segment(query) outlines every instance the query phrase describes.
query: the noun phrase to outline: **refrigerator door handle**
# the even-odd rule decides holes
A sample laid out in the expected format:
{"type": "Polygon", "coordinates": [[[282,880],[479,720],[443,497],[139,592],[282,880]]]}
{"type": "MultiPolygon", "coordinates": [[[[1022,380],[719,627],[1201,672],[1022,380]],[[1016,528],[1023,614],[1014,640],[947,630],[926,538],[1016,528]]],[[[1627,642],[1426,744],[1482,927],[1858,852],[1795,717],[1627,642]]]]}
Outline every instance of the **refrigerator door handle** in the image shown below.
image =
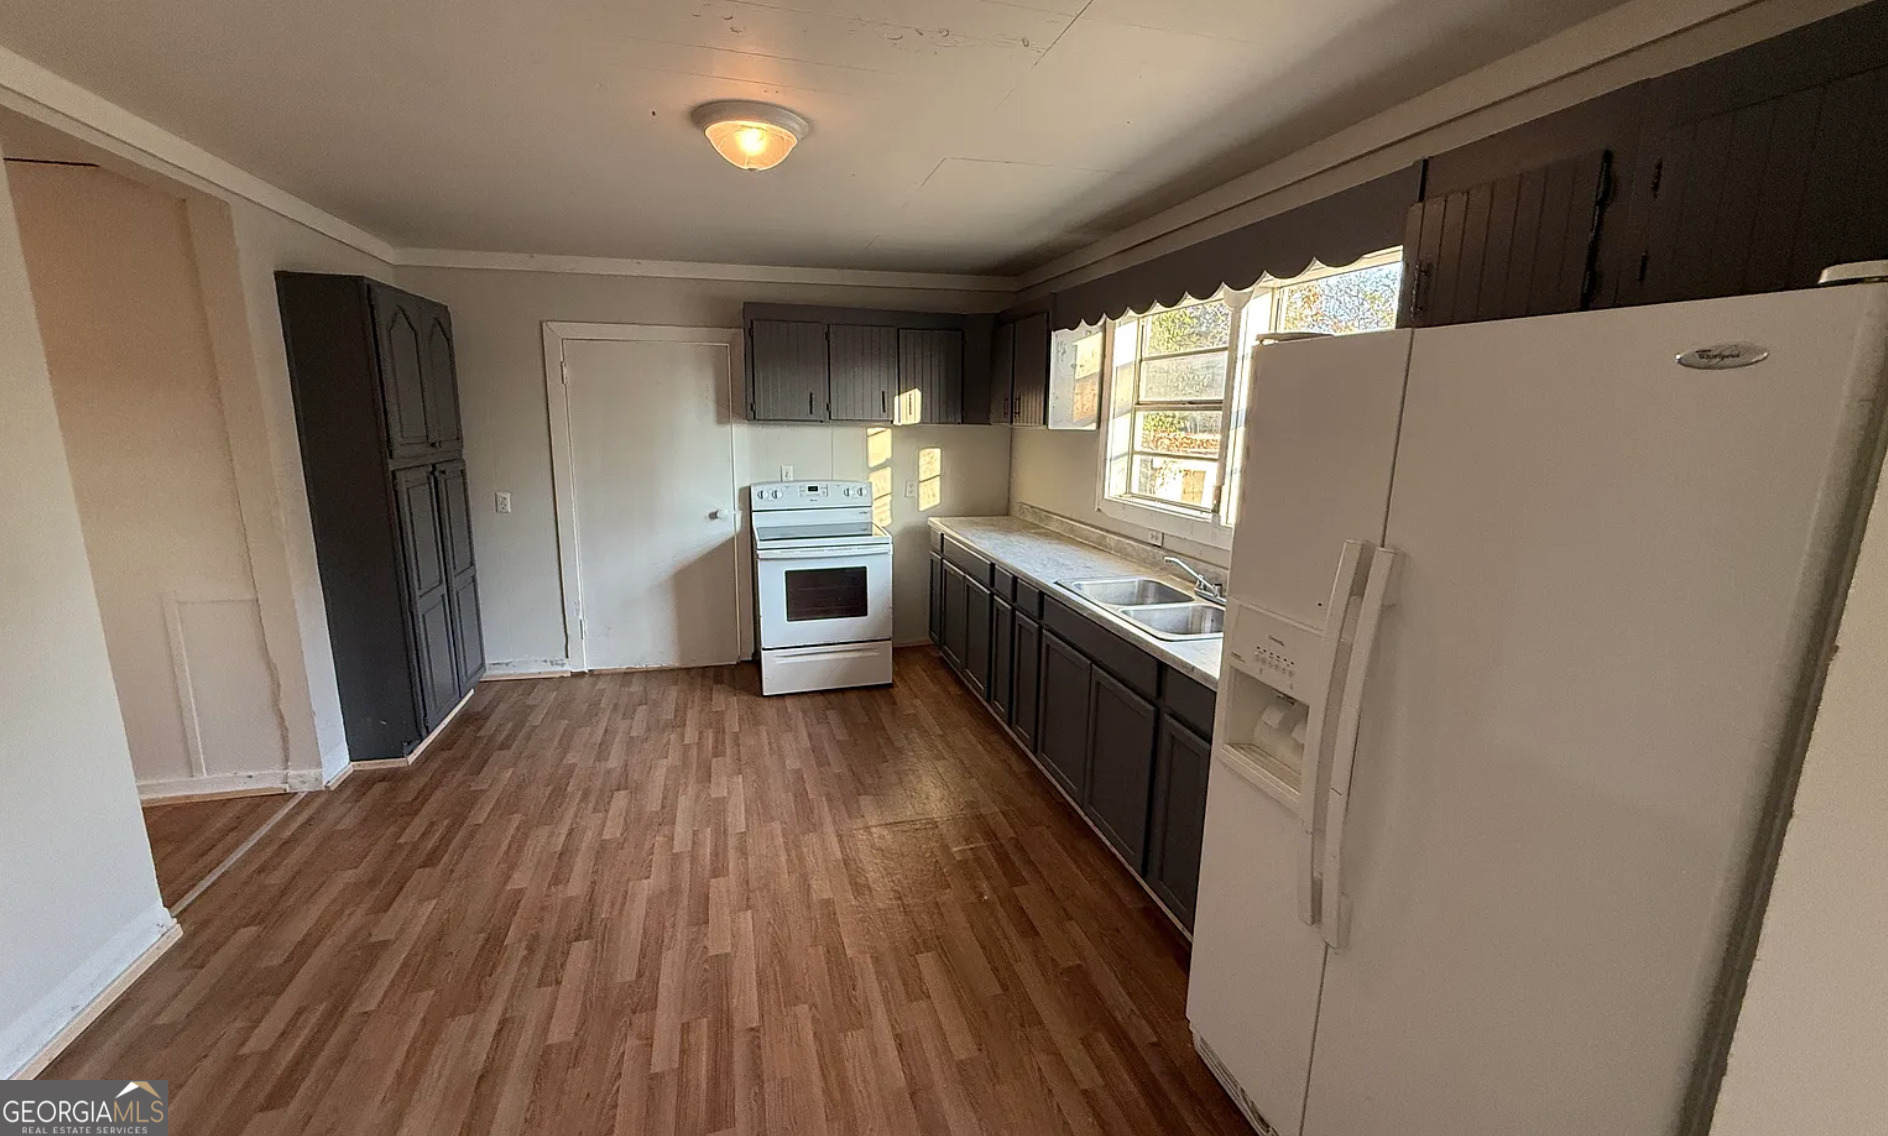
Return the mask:
{"type": "Polygon", "coordinates": [[[1328,747],[1326,724],[1330,717],[1331,699],[1336,692],[1345,628],[1350,616],[1350,605],[1369,560],[1370,543],[1360,540],[1349,540],[1343,545],[1326,607],[1326,626],[1319,644],[1317,662],[1318,692],[1307,727],[1297,805],[1300,832],[1298,836],[1298,905],[1301,922],[1316,927],[1323,918],[1317,844],[1328,747]]]}
{"type": "Polygon", "coordinates": [[[1322,889],[1324,917],[1320,922],[1327,942],[1333,950],[1342,950],[1348,940],[1349,912],[1342,893],[1343,840],[1361,716],[1362,702],[1384,610],[1390,606],[1399,553],[1387,548],[1378,548],[1373,556],[1364,593],[1337,716],[1324,827],[1322,889]]]}

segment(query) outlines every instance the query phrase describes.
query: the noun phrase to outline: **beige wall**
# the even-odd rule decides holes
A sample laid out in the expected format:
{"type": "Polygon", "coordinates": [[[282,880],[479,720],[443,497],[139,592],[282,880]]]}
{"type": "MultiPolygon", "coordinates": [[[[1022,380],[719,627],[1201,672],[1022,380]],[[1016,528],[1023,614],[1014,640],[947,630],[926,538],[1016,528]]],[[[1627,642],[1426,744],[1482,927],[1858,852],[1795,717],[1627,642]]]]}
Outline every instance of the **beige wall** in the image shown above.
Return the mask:
{"type": "Polygon", "coordinates": [[[144,795],[282,783],[286,757],[272,674],[263,638],[214,361],[183,200],[98,168],[27,164],[14,169],[10,183],[134,767],[144,795]]]}
{"type": "Polygon", "coordinates": [[[0,170],[0,486],[0,669],[0,1077],[11,1077],[115,977],[173,924],[159,899],[74,494],[6,180],[0,170]]]}
{"type": "MultiPolygon", "coordinates": [[[[1099,430],[1072,431],[1032,428],[1013,431],[1011,497],[1013,503],[1025,503],[1110,532],[1145,542],[1148,528],[1103,515],[1098,508],[1099,469],[1101,434],[1099,430]]],[[[1230,551],[1175,537],[1166,537],[1163,546],[1166,552],[1202,563],[1224,567],[1229,563],[1230,551]]]]}
{"type": "MultiPolygon", "coordinates": [[[[980,294],[468,269],[405,268],[395,283],[449,305],[454,322],[487,655],[499,671],[561,668],[565,649],[554,512],[542,339],[542,322],[556,321],[736,328],[747,300],[912,309],[969,310],[989,307],[996,297],[980,294]],[[514,512],[499,516],[492,507],[493,493],[511,492],[514,512]]],[[[945,451],[948,495],[939,511],[1003,513],[1007,505],[1009,430],[1005,427],[937,427],[894,430],[894,464],[914,466],[917,449],[935,444],[945,451]]],[[[866,469],[864,427],[740,424],[748,464],[736,474],[745,481],[775,479],[782,461],[795,465],[795,477],[863,477],[866,469]]],[[[908,641],[924,637],[926,572],[917,502],[904,499],[901,478],[895,497],[897,636],[908,641]]]]}
{"type": "Polygon", "coordinates": [[[1881,694],[1888,681],[1888,494],[1878,490],[1799,784],[1713,1124],[1713,1136],[1881,1132],[1888,1113],[1888,869],[1888,742],[1888,706],[1881,694]]]}

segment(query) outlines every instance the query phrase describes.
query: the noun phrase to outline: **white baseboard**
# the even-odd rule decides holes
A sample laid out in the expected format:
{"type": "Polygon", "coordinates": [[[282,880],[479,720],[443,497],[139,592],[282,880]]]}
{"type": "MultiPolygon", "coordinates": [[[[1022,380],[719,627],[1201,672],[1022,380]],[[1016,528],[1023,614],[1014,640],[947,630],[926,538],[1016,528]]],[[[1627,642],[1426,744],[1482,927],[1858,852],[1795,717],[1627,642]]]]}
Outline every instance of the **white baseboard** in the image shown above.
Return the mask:
{"type": "Polygon", "coordinates": [[[571,676],[574,672],[570,669],[568,659],[531,659],[487,663],[483,678],[489,680],[532,679],[571,676]]]}
{"type": "Polygon", "coordinates": [[[345,740],[321,755],[321,777],[324,784],[331,785],[343,776],[349,765],[349,755],[345,740]]]}
{"type": "Polygon", "coordinates": [[[202,799],[263,793],[296,791],[290,777],[300,779],[305,775],[276,770],[264,772],[227,774],[175,779],[140,781],[138,785],[139,798],[146,803],[169,800],[202,799]]]}
{"type": "Polygon", "coordinates": [[[33,1079],[183,935],[181,927],[160,902],[117,933],[16,1021],[0,1029],[0,1076],[9,1079],[33,1079]]]}

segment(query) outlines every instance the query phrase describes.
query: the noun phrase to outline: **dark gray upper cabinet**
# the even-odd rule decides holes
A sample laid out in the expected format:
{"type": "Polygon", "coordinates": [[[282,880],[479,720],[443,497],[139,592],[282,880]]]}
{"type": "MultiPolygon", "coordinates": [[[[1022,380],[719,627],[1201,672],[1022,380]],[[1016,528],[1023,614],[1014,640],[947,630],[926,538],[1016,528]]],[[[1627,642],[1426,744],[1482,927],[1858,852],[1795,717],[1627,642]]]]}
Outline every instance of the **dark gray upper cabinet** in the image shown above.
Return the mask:
{"type": "Polygon", "coordinates": [[[1050,356],[1050,329],[1048,313],[1034,313],[1018,320],[1014,325],[1013,376],[1011,387],[1011,423],[1023,426],[1044,426],[1047,422],[1050,356]]]}
{"type": "Polygon", "coordinates": [[[828,351],[827,326],[819,322],[757,319],[750,324],[749,357],[749,396],[751,416],[758,420],[822,421],[828,418],[828,351]]]}
{"type": "Polygon", "coordinates": [[[426,314],[421,299],[377,282],[368,285],[371,296],[385,418],[385,439],[389,456],[397,458],[417,456],[430,452],[433,434],[428,421],[428,386],[424,363],[426,314]]]}
{"type": "Polygon", "coordinates": [[[828,343],[831,419],[838,421],[892,421],[898,392],[899,370],[899,332],[895,327],[861,325],[833,324],[828,327],[828,343]]]}
{"type": "Polygon", "coordinates": [[[456,450],[462,445],[460,408],[456,376],[456,362],[449,311],[442,305],[421,299],[421,311],[424,324],[422,362],[429,444],[435,449],[456,450]]]}
{"type": "Polygon", "coordinates": [[[1409,327],[1571,312],[1585,306],[1595,282],[1595,258],[1598,251],[1600,208],[1608,189],[1611,157],[1607,151],[1594,152],[1435,197],[1413,205],[1406,226],[1404,306],[1409,327]]]}
{"type": "Polygon", "coordinates": [[[1085,655],[1052,633],[1043,633],[1042,642],[1037,753],[1049,773],[1077,800],[1081,799],[1086,785],[1089,750],[1090,703],[1093,667],[1085,655]]]}
{"type": "Polygon", "coordinates": [[[1153,703],[1139,696],[1098,666],[1091,670],[1090,716],[1090,749],[1085,790],[1081,798],[1085,811],[1131,866],[1140,871],[1144,853],[1158,712],[1153,703]]]}
{"type": "Polygon", "coordinates": [[[451,322],[444,306],[361,277],[279,272],[277,285],[308,500],[349,755],[356,761],[398,757],[410,752],[463,697],[484,671],[470,505],[463,461],[457,459],[461,435],[451,322]]]}
{"type": "Polygon", "coordinates": [[[995,423],[1012,423],[1014,414],[1014,390],[1016,329],[1013,322],[1002,322],[995,327],[992,337],[990,375],[990,422],[995,423]]]}
{"type": "Polygon", "coordinates": [[[917,392],[917,413],[914,420],[929,423],[961,423],[964,416],[964,335],[961,330],[902,328],[898,331],[899,356],[898,379],[900,392],[917,392]]]}
{"type": "Polygon", "coordinates": [[[1176,716],[1164,713],[1160,717],[1146,859],[1145,879],[1153,890],[1184,925],[1191,929],[1196,900],[1211,753],[1210,743],[1184,725],[1176,716]]]}

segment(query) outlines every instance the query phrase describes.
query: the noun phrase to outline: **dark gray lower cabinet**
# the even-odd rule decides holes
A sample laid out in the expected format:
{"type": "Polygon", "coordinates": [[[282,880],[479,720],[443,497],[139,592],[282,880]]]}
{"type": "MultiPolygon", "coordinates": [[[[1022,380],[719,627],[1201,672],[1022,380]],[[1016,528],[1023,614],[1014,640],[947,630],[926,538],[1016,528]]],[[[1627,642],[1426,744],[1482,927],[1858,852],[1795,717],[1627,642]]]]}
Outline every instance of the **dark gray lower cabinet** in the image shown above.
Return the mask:
{"type": "Polygon", "coordinates": [[[1090,707],[1093,668],[1087,657],[1055,635],[1043,633],[1037,752],[1048,771],[1079,801],[1086,786],[1089,745],[1090,707]]]}
{"type": "Polygon", "coordinates": [[[941,565],[940,614],[941,634],[940,649],[947,661],[961,672],[967,655],[968,622],[966,616],[968,581],[964,573],[952,564],[946,562],[941,565]]]}
{"type": "Polygon", "coordinates": [[[1169,714],[1162,713],[1159,724],[1145,871],[1146,881],[1179,920],[1190,929],[1195,909],[1211,753],[1211,744],[1169,714]]]}
{"type": "Polygon", "coordinates": [[[1014,615],[1013,632],[1013,670],[1012,693],[1008,719],[1012,732],[1029,751],[1036,752],[1036,743],[1041,666],[1042,636],[1039,624],[1033,619],[1019,611],[1014,615]]]}
{"type": "Polygon", "coordinates": [[[934,550],[929,557],[929,608],[928,629],[929,637],[934,644],[942,644],[942,622],[941,615],[943,562],[941,556],[934,550]]]}
{"type": "Polygon", "coordinates": [[[931,556],[933,634],[945,659],[1007,725],[1014,736],[1182,925],[1191,927],[1196,896],[1215,697],[1211,688],[1160,662],[1154,654],[1066,606],[1043,598],[1036,588],[967,547],[948,544],[931,556]],[[980,583],[980,575],[999,582],[995,591],[980,583]]]}
{"type": "Polygon", "coordinates": [[[997,593],[992,600],[990,681],[985,693],[987,700],[1007,722],[1013,696],[1014,634],[1014,613],[1012,605],[997,593]]]}
{"type": "Polygon", "coordinates": [[[1143,865],[1157,721],[1156,707],[1097,666],[1091,670],[1089,752],[1086,786],[1080,799],[1087,814],[1122,855],[1137,870],[1143,865]]]}
{"type": "Polygon", "coordinates": [[[987,586],[966,576],[966,632],[963,668],[969,684],[979,697],[986,697],[990,684],[991,660],[991,612],[992,594],[987,586]]]}

